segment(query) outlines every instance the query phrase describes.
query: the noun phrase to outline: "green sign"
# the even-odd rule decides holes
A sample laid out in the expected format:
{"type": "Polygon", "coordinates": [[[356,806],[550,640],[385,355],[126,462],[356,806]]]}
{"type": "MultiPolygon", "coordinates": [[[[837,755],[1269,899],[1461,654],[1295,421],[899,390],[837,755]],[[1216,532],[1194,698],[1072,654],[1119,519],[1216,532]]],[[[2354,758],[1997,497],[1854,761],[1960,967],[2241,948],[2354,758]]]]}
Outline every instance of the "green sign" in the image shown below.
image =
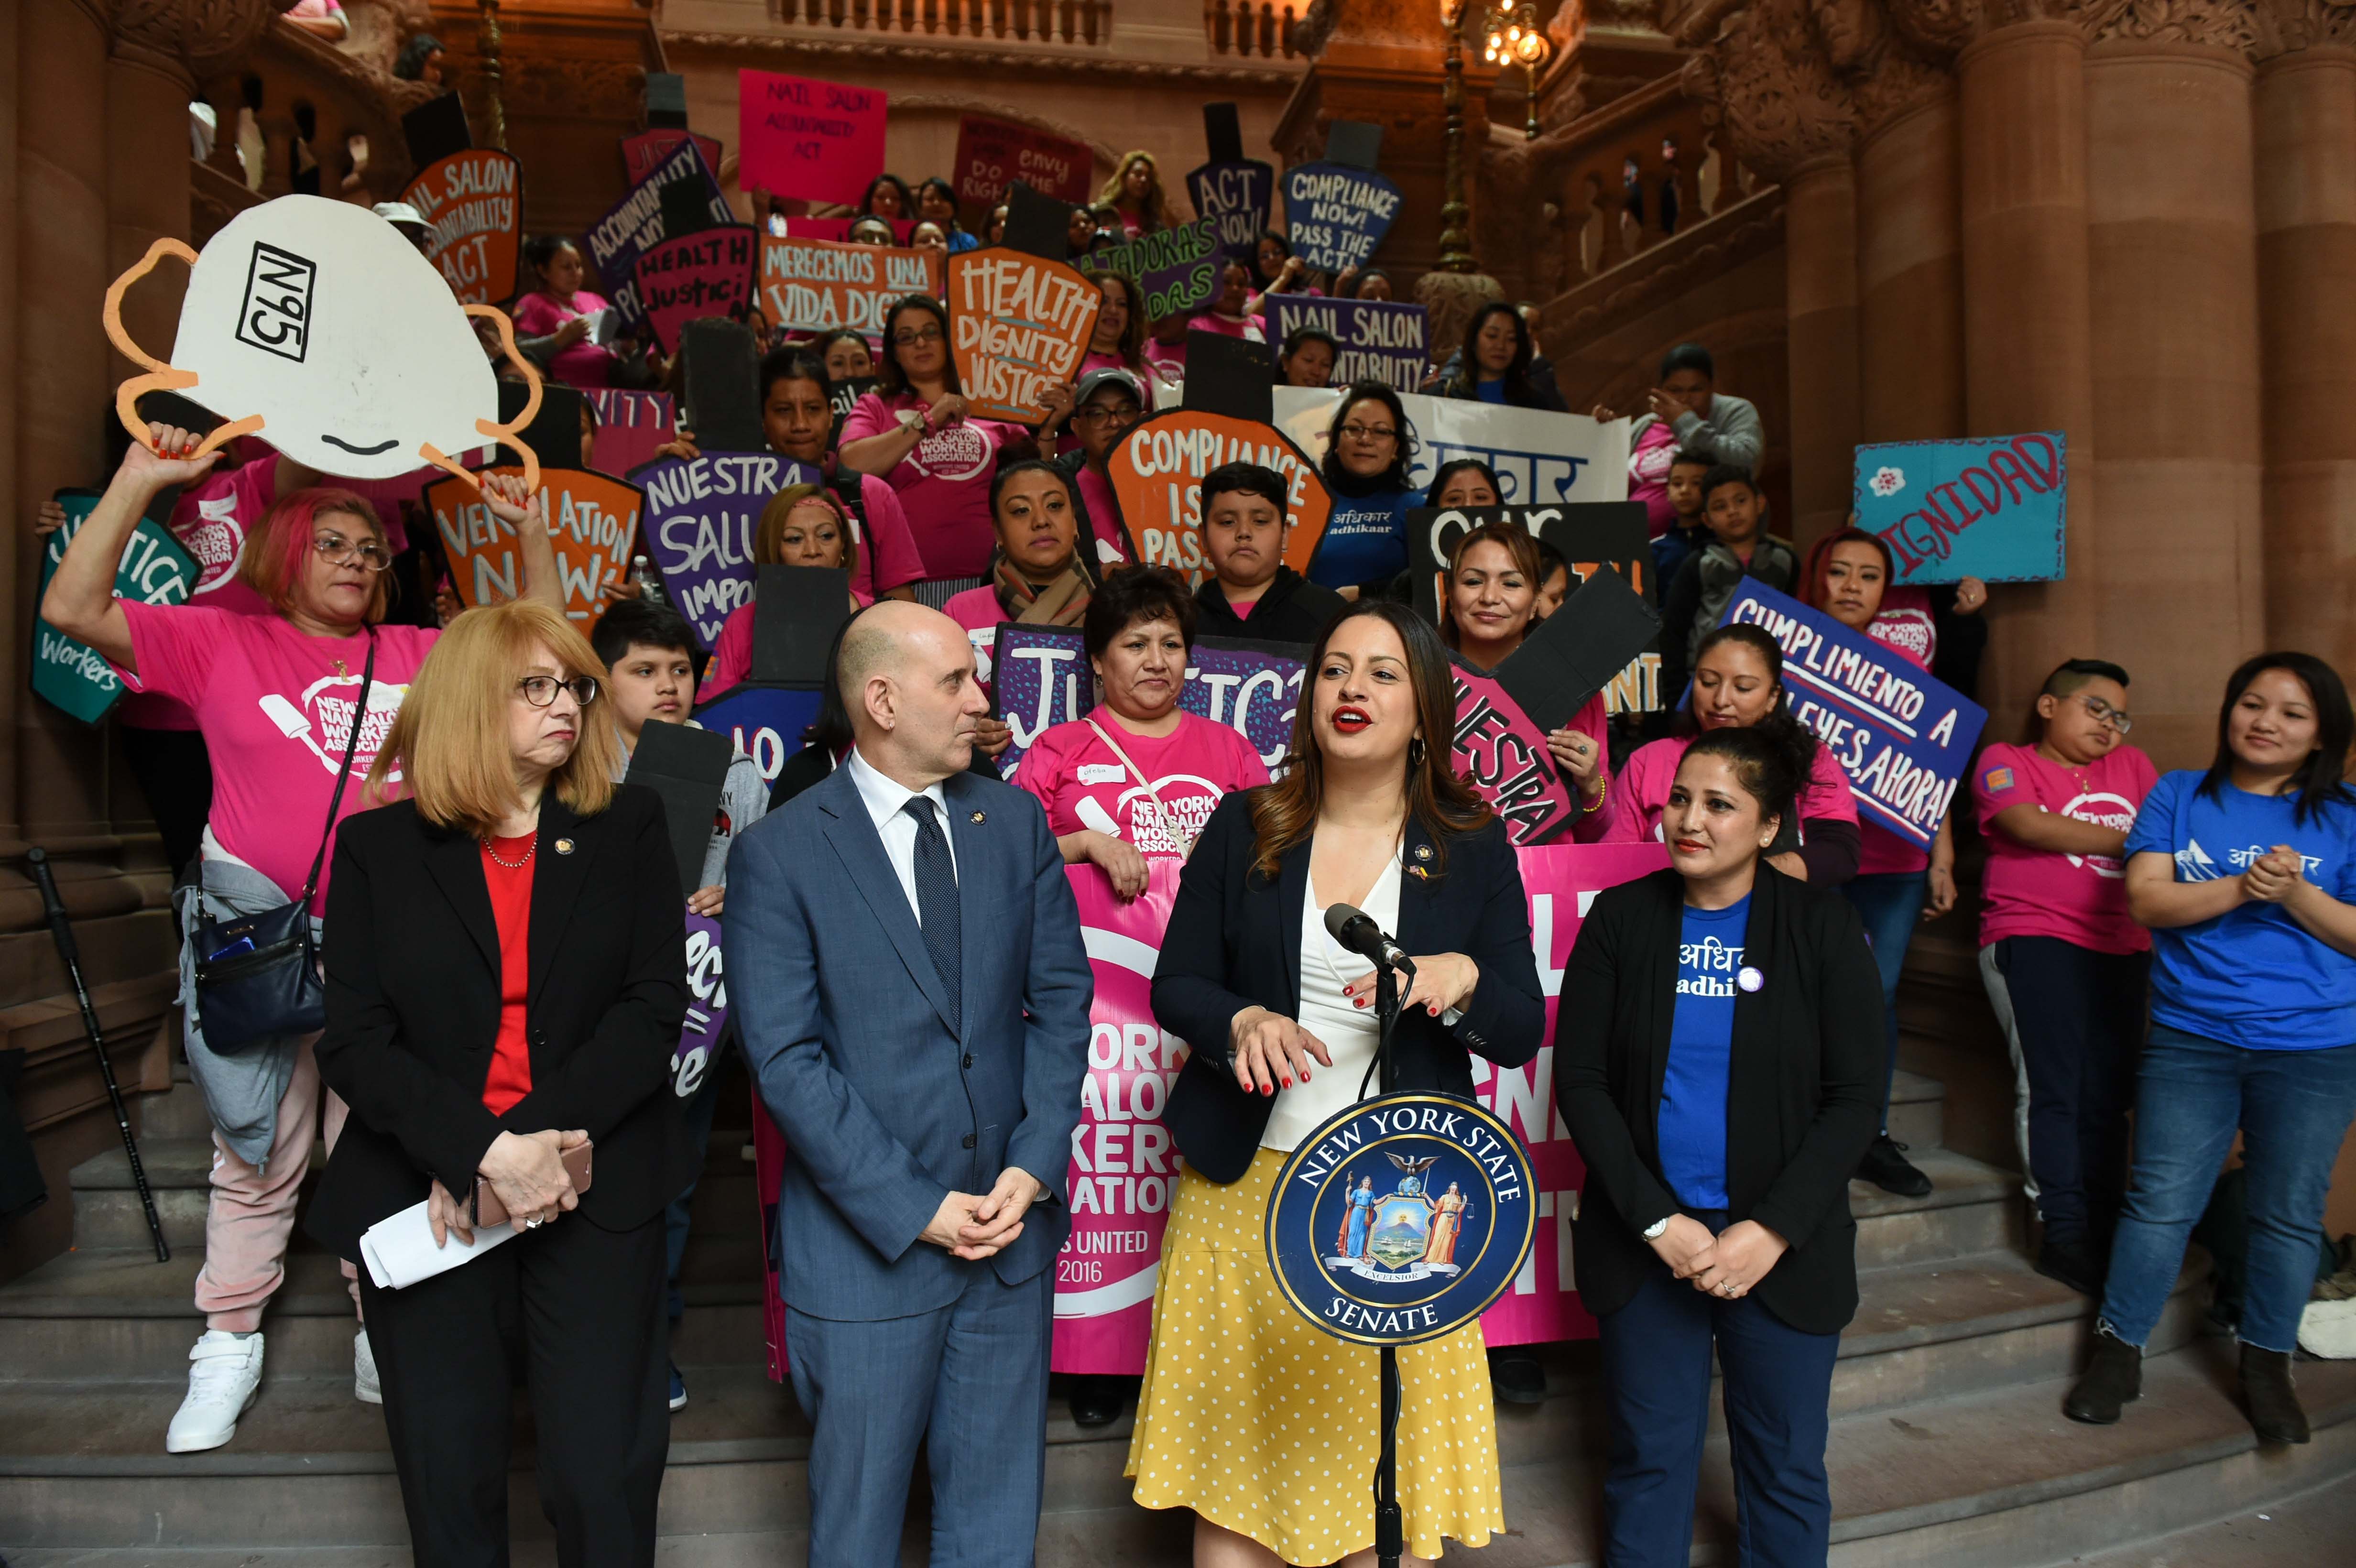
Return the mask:
{"type": "MultiPolygon", "coordinates": [[[[32,681],[34,692],[76,718],[94,725],[106,715],[125,689],[120,677],[99,652],[59,632],[46,621],[36,618],[32,681]]],[[[165,528],[144,517],[137,525],[118,569],[114,594],[147,604],[181,604],[187,601],[200,573],[197,561],[165,528]]],[[[39,592],[44,593],[70,540],[86,521],[101,497],[94,492],[69,490],[56,493],[68,520],[45,541],[39,592]]]]}

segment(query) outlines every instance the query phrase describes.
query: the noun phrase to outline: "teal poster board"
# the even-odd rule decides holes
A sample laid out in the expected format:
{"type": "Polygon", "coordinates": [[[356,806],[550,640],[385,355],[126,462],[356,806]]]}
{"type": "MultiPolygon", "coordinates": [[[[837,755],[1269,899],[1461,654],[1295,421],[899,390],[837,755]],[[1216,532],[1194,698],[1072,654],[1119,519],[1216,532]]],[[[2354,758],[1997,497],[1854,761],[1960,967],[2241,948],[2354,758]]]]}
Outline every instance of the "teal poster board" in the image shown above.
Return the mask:
{"type": "MultiPolygon", "coordinates": [[[[111,710],[124,690],[121,678],[96,650],[59,632],[46,621],[36,618],[31,683],[37,695],[80,720],[95,725],[111,710]]],[[[197,561],[163,528],[143,517],[136,527],[116,575],[115,596],[150,604],[178,604],[187,603],[200,573],[197,561]]],[[[97,505],[99,494],[85,490],[60,490],[55,496],[66,513],[66,523],[45,540],[38,592],[44,593],[70,543],[97,505]]]]}

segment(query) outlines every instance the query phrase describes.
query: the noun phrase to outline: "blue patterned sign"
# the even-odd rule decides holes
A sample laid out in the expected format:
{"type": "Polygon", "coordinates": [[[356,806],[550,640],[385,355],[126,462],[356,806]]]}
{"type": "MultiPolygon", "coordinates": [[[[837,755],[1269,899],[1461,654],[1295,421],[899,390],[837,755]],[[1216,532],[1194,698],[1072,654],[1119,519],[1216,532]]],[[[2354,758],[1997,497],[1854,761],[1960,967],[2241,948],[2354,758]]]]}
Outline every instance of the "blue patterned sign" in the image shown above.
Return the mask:
{"type": "Polygon", "coordinates": [[[1280,1171],[1265,1225],[1271,1270],[1290,1305],[1328,1334],[1365,1345],[1406,1345],[1434,1339],[1472,1323],[1510,1286],[1533,1243],[1537,1203],[1527,1155],[1507,1126],[1477,1104],[1438,1093],[1393,1093],[1355,1104],[1330,1119],[1299,1145],[1280,1171]]]}
{"type": "Polygon", "coordinates": [[[2064,435],[2055,431],[2012,436],[1861,445],[1856,449],[1853,501],[1858,526],[1880,538],[1892,552],[1901,583],[1944,583],[1972,576],[1987,581],[2052,581],[2063,578],[2066,480],[2064,435]]]}

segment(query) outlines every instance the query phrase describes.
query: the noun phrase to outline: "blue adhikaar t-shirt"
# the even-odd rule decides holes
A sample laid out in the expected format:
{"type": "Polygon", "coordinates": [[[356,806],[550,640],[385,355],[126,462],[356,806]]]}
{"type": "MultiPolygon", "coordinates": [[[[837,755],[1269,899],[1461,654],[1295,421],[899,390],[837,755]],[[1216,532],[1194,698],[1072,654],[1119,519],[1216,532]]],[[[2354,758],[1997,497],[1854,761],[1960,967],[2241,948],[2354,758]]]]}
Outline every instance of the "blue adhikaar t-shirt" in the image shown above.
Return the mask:
{"type": "Polygon", "coordinates": [[[1419,491],[1382,489],[1356,498],[1334,493],[1329,520],[1307,575],[1319,585],[1335,589],[1394,577],[1407,568],[1408,559],[1403,517],[1408,510],[1422,504],[1419,491]]]}
{"type": "MultiPolygon", "coordinates": [[[[2189,926],[2153,930],[2152,1015],[2155,1021],[2193,1034],[2254,1050],[2295,1051],[2356,1045],[2356,960],[2316,938],[2279,904],[2252,901],[2211,920],[2189,926]]],[[[2171,856],[2178,883],[2211,880],[2238,875],[2277,845],[2289,844],[2304,857],[2306,879],[2342,901],[2356,901],[2356,806],[2330,803],[2306,823],[2297,821],[2297,795],[2257,795],[2223,784],[2213,800],[2199,794],[2202,773],[2180,770],[2164,774],[2143,804],[2125,847],[2127,858],[2150,851],[2171,856]]]]}
{"type": "Polygon", "coordinates": [[[1727,1135],[1731,1032],[1743,955],[1750,897],[1719,911],[1684,908],[1670,1045],[1655,1126],[1663,1178],[1683,1206],[1694,1210],[1724,1210],[1730,1206],[1727,1189],[1727,1135]]]}

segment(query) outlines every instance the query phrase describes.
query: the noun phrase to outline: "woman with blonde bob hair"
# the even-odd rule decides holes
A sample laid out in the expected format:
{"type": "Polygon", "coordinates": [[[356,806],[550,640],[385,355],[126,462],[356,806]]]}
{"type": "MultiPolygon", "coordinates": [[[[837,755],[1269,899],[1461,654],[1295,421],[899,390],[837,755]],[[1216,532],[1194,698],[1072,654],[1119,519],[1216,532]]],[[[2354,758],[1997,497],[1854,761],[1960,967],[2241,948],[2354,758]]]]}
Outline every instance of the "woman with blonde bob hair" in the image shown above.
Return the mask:
{"type": "MultiPolygon", "coordinates": [[[[1327,933],[1323,914],[1336,903],[1360,908],[1416,956],[1391,1043],[1398,1088],[1472,1096],[1472,1052],[1505,1067],[1533,1060],[1546,1027],[1522,881],[1505,825],[1450,768],[1455,687],[1435,630],[1405,605],[1366,600],[1335,617],[1309,661],[1286,769],[1276,784],[1230,794],[1215,807],[1184,869],[1151,988],[1156,1020],[1193,1047],[1164,1116],[1184,1161],[1164,1242],[1149,1358],[1128,1463],[1141,1506],[1193,1509],[1194,1568],[1372,1562],[1372,1488],[1341,1482],[1377,1445],[1378,1351],[1328,1339],[1290,1307],[1268,1268],[1260,1238],[1276,1175],[1303,1137],[1362,1097],[1376,1046],[1375,974],[1327,933]]],[[[1477,1548],[1503,1528],[1494,1401],[1478,1324],[1398,1352],[1404,1392],[1399,1480],[1408,1550],[1417,1561],[1439,1558],[1447,1537],[1477,1548]]]]}
{"type": "Polygon", "coordinates": [[[540,1495],[563,1564],[650,1564],[669,1423],[664,1209],[696,1163],[669,1081],[685,1008],[684,900],[659,799],[643,787],[616,784],[616,727],[596,715],[605,667],[560,610],[519,601],[461,614],[421,667],[369,782],[369,798],[404,797],[352,817],[338,837],[325,965],[328,1010],[318,1070],[352,1113],[307,1217],[310,1233],[344,1258],[362,1259],[361,1236],[385,1221],[360,1285],[412,1542],[421,1563],[504,1561],[510,1385],[520,1370],[535,1409],[540,1495]]]}

